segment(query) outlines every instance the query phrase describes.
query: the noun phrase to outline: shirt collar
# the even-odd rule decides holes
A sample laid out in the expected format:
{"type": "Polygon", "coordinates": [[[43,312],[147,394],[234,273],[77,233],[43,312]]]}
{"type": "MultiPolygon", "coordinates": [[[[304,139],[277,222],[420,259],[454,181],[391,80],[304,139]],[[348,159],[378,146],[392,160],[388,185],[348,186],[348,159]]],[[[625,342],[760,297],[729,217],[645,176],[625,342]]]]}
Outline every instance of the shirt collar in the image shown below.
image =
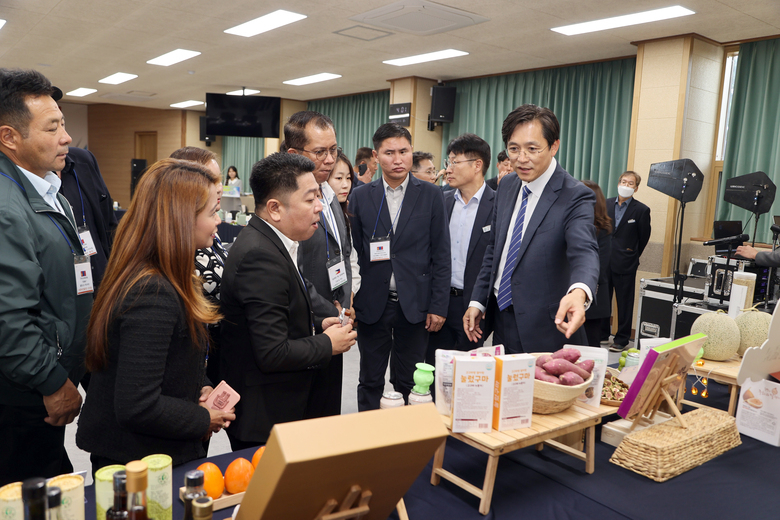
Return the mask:
{"type": "Polygon", "coordinates": [[[546,171],[536,179],[530,182],[523,181],[523,186],[528,186],[529,191],[538,197],[540,197],[555,170],[557,166],[557,162],[553,157],[546,171]]]}
{"type": "Polygon", "coordinates": [[[59,191],[61,184],[61,180],[57,175],[49,171],[44,178],[43,178],[17,165],[23,174],[24,174],[41,197],[44,198],[51,192],[52,196],[56,199],[55,193],[59,191]]]}
{"type": "Polygon", "coordinates": [[[279,230],[270,222],[260,217],[276,234],[279,238],[283,244],[288,253],[293,258],[297,266],[297,253],[294,257],[293,252],[297,252],[298,242],[294,241],[290,239],[279,230]]]}
{"type": "Polygon", "coordinates": [[[328,182],[327,181],[320,184],[322,194],[328,205],[330,205],[335,194],[328,182]]]}
{"type": "MultiPolygon", "coordinates": [[[[470,204],[472,200],[476,200],[476,204],[479,204],[484,193],[486,184],[487,183],[483,182],[480,188],[472,197],[469,202],[470,204]]],[[[455,195],[454,195],[457,200],[465,204],[462,197],[459,189],[455,189],[455,195]]]]}
{"type": "Polygon", "coordinates": [[[619,201],[619,197],[615,196],[615,203],[616,207],[621,208],[627,208],[627,207],[633,199],[633,196],[629,197],[625,202],[624,205],[621,206],[619,201]]]}
{"type": "Polygon", "coordinates": [[[401,194],[405,193],[409,182],[410,176],[409,172],[404,180],[398,187],[394,189],[389,187],[388,183],[386,181],[382,176],[382,182],[384,186],[385,192],[386,194],[388,189],[395,191],[400,191],[401,194]]]}

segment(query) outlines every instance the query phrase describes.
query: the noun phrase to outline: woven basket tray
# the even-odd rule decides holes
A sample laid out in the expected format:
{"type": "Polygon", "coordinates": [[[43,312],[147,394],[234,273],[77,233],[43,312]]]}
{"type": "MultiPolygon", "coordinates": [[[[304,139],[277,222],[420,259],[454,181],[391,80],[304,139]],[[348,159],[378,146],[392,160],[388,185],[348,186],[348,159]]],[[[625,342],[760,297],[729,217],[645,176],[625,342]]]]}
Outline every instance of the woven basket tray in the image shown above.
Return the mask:
{"type": "MultiPolygon", "coordinates": [[[[568,386],[550,383],[538,380],[534,380],[533,413],[540,414],[552,414],[561,412],[572,406],[577,398],[587,389],[593,378],[593,373],[583,384],[573,386],[568,386]]],[[[534,357],[538,357],[545,353],[533,353],[534,357]]]]}
{"type": "Polygon", "coordinates": [[[741,444],[740,436],[736,426],[735,418],[723,411],[703,407],[684,414],[688,429],[682,428],[677,418],[627,435],[619,445],[609,461],[658,482],[663,482],[698,466],[741,444]]]}

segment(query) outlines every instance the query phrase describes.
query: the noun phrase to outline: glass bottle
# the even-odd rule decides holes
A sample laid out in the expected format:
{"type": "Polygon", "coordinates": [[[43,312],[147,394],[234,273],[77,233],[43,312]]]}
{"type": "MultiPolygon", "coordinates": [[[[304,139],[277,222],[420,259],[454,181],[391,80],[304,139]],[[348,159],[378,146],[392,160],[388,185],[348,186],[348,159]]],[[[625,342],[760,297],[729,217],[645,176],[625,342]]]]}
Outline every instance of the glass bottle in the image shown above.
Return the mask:
{"type": "Polygon", "coordinates": [[[196,498],[207,496],[207,494],[204,488],[204,473],[200,470],[194,470],[186,472],[185,476],[185,490],[183,495],[184,509],[184,520],[193,520],[192,503],[196,498]]]}
{"type": "Polygon", "coordinates": [[[113,478],[114,502],[112,507],[107,510],[106,515],[106,520],[125,520],[128,518],[127,503],[126,478],[126,470],[114,471],[113,478]]]}
{"type": "Polygon", "coordinates": [[[32,478],[22,482],[22,498],[24,505],[24,520],[47,520],[47,497],[46,480],[42,478],[32,478]]]}
{"type": "Polygon", "coordinates": [[[192,501],[192,511],[194,520],[212,520],[213,508],[213,499],[207,496],[199,497],[192,501]]]}
{"type": "Polygon", "coordinates": [[[128,517],[129,520],[148,520],[147,513],[147,504],[146,497],[148,468],[146,463],[142,461],[132,461],[125,466],[126,476],[127,503],[128,517]]]}
{"type": "Polygon", "coordinates": [[[61,489],[56,486],[47,487],[48,518],[50,520],[63,520],[61,507],[62,501],[62,496],[61,489]]]}

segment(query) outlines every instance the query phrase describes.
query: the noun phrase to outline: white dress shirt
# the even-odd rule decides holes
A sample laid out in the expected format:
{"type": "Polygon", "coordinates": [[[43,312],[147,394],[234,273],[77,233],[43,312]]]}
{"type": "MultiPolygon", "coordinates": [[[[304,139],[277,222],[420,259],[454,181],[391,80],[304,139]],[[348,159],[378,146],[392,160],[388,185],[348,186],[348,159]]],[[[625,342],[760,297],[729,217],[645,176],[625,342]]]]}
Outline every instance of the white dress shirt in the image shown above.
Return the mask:
{"type": "Polygon", "coordinates": [[[335,196],[335,193],[327,182],[323,182],[320,187],[323,198],[321,201],[323,205],[323,213],[326,223],[327,228],[326,233],[329,232],[335,237],[337,242],[339,245],[339,252],[343,251],[341,239],[331,204],[335,196]]]}
{"type": "Polygon", "coordinates": [[[21,167],[18,167],[22,172],[48,205],[63,215],[67,216],[57,198],[57,194],[61,186],[61,179],[55,174],[50,172],[43,178],[33,173],[28,171],[21,167]]]}
{"type": "MultiPolygon", "coordinates": [[[[387,206],[391,220],[393,231],[396,231],[398,217],[409,182],[409,173],[403,181],[396,189],[389,187],[383,176],[382,181],[385,191],[385,202],[387,206]]],[[[389,290],[396,291],[396,281],[393,273],[390,280],[389,286],[389,290]]]]}
{"type": "Polygon", "coordinates": [[[458,289],[464,289],[464,275],[472,231],[481,199],[485,190],[485,182],[471,198],[468,203],[465,203],[459,189],[454,194],[455,201],[450,219],[449,228],[451,240],[451,262],[452,266],[451,277],[451,287],[458,289]]]}
{"type": "Polygon", "coordinates": [[[297,255],[298,247],[299,243],[290,239],[279,230],[270,222],[264,219],[261,219],[274,231],[281,241],[291,258],[294,265],[296,269],[300,273],[297,262],[297,255]]]}

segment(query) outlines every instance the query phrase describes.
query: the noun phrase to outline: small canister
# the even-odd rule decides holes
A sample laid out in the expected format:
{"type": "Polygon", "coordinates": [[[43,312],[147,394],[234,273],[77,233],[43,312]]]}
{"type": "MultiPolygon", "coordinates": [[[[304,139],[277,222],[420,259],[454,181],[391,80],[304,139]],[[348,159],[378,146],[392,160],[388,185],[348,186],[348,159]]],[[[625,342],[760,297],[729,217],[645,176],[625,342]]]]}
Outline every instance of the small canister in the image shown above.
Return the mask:
{"type": "Polygon", "coordinates": [[[424,394],[421,394],[411,390],[408,401],[408,405],[416,405],[428,403],[432,403],[433,401],[431,394],[428,392],[424,394]]]}
{"type": "Polygon", "coordinates": [[[630,352],[626,357],[625,369],[626,368],[632,366],[640,365],[639,364],[639,353],[634,352],[630,352]]]}
{"type": "Polygon", "coordinates": [[[0,518],[3,520],[24,520],[24,506],[22,498],[22,482],[14,482],[0,487],[0,518]]]}
{"type": "Polygon", "coordinates": [[[170,456],[163,454],[156,454],[145,457],[141,460],[147,464],[148,470],[147,499],[147,508],[148,516],[156,520],[172,520],[172,498],[173,494],[172,471],[172,460],[170,456]]]}
{"type": "Polygon", "coordinates": [[[401,392],[389,391],[384,393],[380,401],[380,409],[385,409],[396,408],[404,406],[404,401],[401,392]]]}
{"type": "Polygon", "coordinates": [[[95,474],[95,478],[94,487],[97,519],[102,520],[106,518],[106,511],[113,506],[114,499],[113,476],[115,472],[124,470],[124,465],[110,465],[99,469],[95,474]]]}

